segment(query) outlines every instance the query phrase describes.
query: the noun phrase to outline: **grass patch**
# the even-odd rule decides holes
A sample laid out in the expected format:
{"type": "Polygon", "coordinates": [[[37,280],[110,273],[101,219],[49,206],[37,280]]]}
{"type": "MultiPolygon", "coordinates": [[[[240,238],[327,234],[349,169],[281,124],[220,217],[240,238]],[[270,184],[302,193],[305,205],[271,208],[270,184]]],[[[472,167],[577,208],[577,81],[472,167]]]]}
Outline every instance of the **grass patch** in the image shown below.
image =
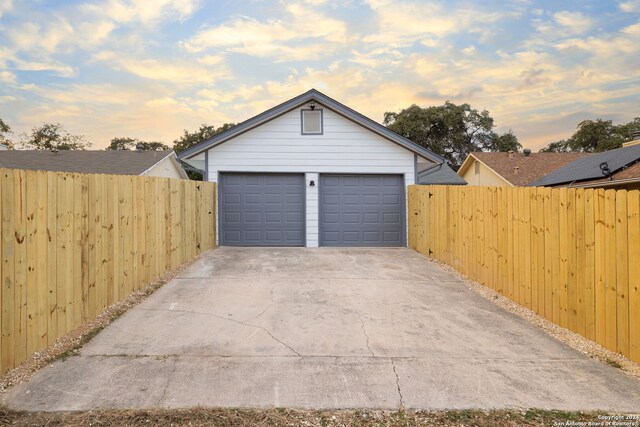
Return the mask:
{"type": "Polygon", "coordinates": [[[60,426],[64,425],[109,427],[122,426],[234,426],[293,426],[326,427],[351,426],[364,427],[436,426],[453,427],[490,427],[545,426],[558,425],[567,421],[580,422],[597,421],[602,412],[573,412],[536,410],[492,410],[418,411],[402,410],[398,411],[364,410],[308,411],[277,408],[264,410],[238,409],[216,409],[194,408],[190,409],[127,410],[109,410],[50,413],[37,413],[15,412],[0,408],[0,425],[25,426],[60,426]]]}

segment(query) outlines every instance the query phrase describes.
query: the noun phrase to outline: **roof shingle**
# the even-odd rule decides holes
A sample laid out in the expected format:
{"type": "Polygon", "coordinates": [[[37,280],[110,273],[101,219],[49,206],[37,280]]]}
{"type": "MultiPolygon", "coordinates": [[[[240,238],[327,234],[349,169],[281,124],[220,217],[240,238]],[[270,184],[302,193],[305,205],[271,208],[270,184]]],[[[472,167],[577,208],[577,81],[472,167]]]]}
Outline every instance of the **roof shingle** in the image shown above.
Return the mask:
{"type": "Polygon", "coordinates": [[[101,151],[93,150],[63,150],[55,152],[40,150],[2,150],[0,154],[0,167],[4,168],[79,173],[94,173],[124,175],[139,175],[173,153],[172,151],[144,151],[110,150],[101,151]]]}
{"type": "Polygon", "coordinates": [[[512,158],[508,152],[473,152],[472,155],[478,160],[485,164],[509,182],[515,186],[526,186],[532,182],[552,172],[557,169],[578,159],[590,155],[587,153],[571,153],[567,152],[551,153],[531,153],[528,157],[521,153],[513,153],[512,158]]]}

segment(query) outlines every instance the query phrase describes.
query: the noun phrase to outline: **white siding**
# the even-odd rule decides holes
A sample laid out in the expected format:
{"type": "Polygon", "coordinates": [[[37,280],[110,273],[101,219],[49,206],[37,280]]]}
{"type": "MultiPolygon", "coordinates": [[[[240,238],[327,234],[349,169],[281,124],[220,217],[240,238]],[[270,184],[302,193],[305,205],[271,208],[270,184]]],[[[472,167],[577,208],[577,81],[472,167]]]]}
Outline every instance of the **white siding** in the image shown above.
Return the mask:
{"type": "Polygon", "coordinates": [[[305,177],[306,185],[306,247],[319,247],[319,193],[318,191],[319,173],[307,173],[305,177]],[[312,180],[315,184],[312,188],[310,184],[312,180]]]}
{"type": "Polygon", "coordinates": [[[317,104],[316,108],[323,108],[323,135],[302,135],[300,108],[291,111],[234,138],[208,151],[208,181],[217,181],[219,172],[290,172],[305,173],[307,182],[307,246],[318,245],[318,173],[350,173],[403,174],[406,185],[414,184],[415,177],[415,158],[414,153],[366,129],[331,110],[317,104]],[[315,187],[309,187],[309,180],[317,182],[315,187]]]}
{"type": "MultiPolygon", "coordinates": [[[[208,158],[209,166],[209,181],[216,181],[219,171],[346,173],[379,173],[404,174],[407,185],[412,184],[414,180],[414,154],[406,149],[377,135],[330,110],[324,108],[323,114],[323,135],[301,135],[300,109],[296,109],[220,145],[209,150],[208,158]]],[[[320,104],[315,108],[323,108],[320,104]]]]}
{"type": "Polygon", "coordinates": [[[186,179],[181,173],[175,160],[171,157],[166,157],[151,168],[142,175],[149,176],[169,178],[180,179],[186,179]]]}

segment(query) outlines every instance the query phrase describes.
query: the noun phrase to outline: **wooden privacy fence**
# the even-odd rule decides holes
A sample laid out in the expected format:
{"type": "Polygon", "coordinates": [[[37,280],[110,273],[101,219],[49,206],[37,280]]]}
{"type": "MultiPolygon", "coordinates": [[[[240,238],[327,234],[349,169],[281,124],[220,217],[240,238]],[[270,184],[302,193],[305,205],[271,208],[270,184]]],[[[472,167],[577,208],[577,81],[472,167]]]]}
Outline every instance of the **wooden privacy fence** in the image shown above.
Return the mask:
{"type": "Polygon", "coordinates": [[[468,277],[485,285],[554,322],[640,363],[640,191],[615,190],[490,187],[410,186],[409,191],[409,241],[412,248],[453,267],[468,277]]]}
{"type": "Polygon", "coordinates": [[[0,250],[1,308],[0,373],[18,365],[35,352],[45,348],[58,338],[86,321],[94,319],[109,306],[215,245],[215,184],[211,183],[151,177],[74,174],[0,169],[0,250]]]}

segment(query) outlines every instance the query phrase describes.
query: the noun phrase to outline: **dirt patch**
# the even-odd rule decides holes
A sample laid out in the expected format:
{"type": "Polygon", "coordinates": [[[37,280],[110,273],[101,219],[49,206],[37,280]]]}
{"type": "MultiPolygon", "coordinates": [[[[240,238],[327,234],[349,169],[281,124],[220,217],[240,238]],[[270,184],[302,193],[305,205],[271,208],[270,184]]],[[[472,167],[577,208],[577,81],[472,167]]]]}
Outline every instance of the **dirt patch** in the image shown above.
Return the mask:
{"type": "Polygon", "coordinates": [[[0,394],[5,392],[9,388],[15,385],[23,383],[30,379],[37,371],[56,360],[65,358],[77,353],[82,346],[89,341],[103,329],[131,308],[139,303],[184,270],[200,257],[197,257],[177,269],[170,272],[144,287],[134,292],[123,300],[112,305],[95,319],[85,323],[63,336],[58,338],[54,343],[45,349],[35,353],[19,366],[4,373],[0,378],[0,394]]]}
{"type": "Polygon", "coordinates": [[[591,413],[532,410],[523,411],[515,410],[494,410],[490,411],[470,410],[446,411],[435,412],[427,411],[311,411],[276,409],[258,410],[209,409],[198,408],[179,410],[129,410],[125,411],[111,410],[59,413],[32,413],[0,411],[0,424],[16,426],[58,426],[62,425],[111,427],[116,426],[259,426],[316,426],[320,427],[347,426],[450,426],[462,427],[469,426],[488,427],[584,425],[589,422],[602,422],[603,413],[589,412],[591,413]]]}
{"type": "Polygon", "coordinates": [[[508,298],[490,288],[468,278],[450,266],[434,259],[428,258],[432,261],[440,265],[447,271],[455,275],[472,290],[495,304],[533,324],[555,338],[589,357],[597,359],[621,370],[633,377],[640,379],[640,364],[634,362],[621,354],[608,350],[599,344],[560,326],[550,321],[531,310],[514,302],[508,298]]]}

